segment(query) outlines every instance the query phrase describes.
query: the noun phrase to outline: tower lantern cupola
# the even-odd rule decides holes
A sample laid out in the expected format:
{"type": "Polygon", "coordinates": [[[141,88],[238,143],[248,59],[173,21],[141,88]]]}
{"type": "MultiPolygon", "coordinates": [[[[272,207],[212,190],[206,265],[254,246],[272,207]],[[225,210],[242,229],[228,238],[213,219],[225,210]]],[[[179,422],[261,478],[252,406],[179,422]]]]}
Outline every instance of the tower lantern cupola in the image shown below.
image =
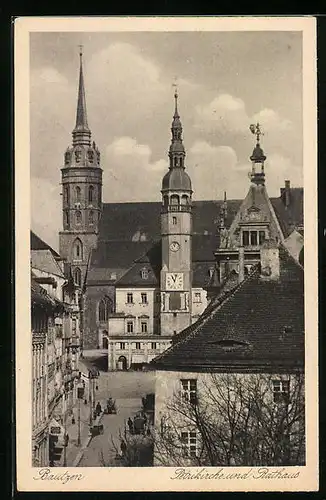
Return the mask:
{"type": "Polygon", "coordinates": [[[256,137],[256,146],[254,147],[252,155],[250,157],[252,164],[252,170],[250,176],[252,182],[257,185],[265,185],[265,179],[264,164],[266,157],[263,150],[260,145],[260,137],[262,133],[259,122],[256,125],[252,124],[249,126],[250,130],[256,137]]]}
{"type": "Polygon", "coordinates": [[[186,154],[182,138],[182,126],[178,109],[178,94],[176,90],[174,95],[175,103],[175,109],[171,129],[172,137],[168,155],[169,157],[169,171],[163,176],[162,184],[163,206],[166,208],[171,205],[175,206],[174,210],[177,210],[176,206],[187,206],[190,211],[192,190],[191,180],[185,169],[185,158],[186,154]]]}

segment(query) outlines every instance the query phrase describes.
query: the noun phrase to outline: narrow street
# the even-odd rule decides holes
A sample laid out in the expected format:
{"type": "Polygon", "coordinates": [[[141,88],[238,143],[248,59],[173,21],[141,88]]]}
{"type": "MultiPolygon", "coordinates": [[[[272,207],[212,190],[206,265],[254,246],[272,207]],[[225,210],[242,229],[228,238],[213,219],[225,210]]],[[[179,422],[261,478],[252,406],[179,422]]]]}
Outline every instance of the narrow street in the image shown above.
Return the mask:
{"type": "MultiPolygon", "coordinates": [[[[87,447],[83,451],[83,455],[78,465],[80,467],[98,467],[119,465],[114,460],[117,451],[120,447],[120,443],[119,434],[124,432],[126,420],[131,417],[140,410],[142,406],[142,402],[141,398],[147,394],[154,393],[155,387],[155,375],[151,372],[107,372],[103,371],[103,361],[102,357],[98,358],[92,357],[85,357],[87,365],[91,363],[100,370],[100,375],[97,381],[98,389],[96,392],[96,404],[99,400],[103,409],[108,398],[111,397],[116,400],[117,414],[103,415],[101,421],[104,428],[104,433],[92,438],[87,447]]],[[[75,448],[75,452],[69,445],[71,451],[69,452],[70,461],[74,459],[80,450],[74,444],[75,439],[71,444],[75,448]]],[[[83,435],[88,434],[88,419],[84,417],[82,424],[84,430],[83,435]]],[[[86,404],[82,414],[86,415],[85,410],[89,413],[89,409],[86,404]]]]}

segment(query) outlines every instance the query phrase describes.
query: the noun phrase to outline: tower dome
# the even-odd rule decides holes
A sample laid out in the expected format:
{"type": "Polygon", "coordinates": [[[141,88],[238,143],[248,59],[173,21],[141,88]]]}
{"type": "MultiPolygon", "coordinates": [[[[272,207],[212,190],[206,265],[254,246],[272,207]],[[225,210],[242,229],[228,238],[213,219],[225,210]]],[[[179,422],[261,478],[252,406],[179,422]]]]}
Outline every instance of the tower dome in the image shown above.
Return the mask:
{"type": "Polygon", "coordinates": [[[164,176],[162,182],[162,191],[169,190],[173,190],[192,191],[191,180],[189,176],[184,169],[185,168],[173,168],[168,171],[164,176]]]}

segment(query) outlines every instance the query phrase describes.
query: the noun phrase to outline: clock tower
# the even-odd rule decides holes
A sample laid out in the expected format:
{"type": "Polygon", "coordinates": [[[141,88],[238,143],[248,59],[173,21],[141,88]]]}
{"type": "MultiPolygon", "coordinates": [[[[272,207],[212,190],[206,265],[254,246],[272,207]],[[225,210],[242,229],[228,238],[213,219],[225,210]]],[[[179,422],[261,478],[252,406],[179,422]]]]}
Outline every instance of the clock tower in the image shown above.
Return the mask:
{"type": "Polygon", "coordinates": [[[162,182],[162,191],[161,229],[162,245],[161,292],[161,313],[160,317],[161,327],[161,335],[168,336],[178,333],[191,324],[191,309],[192,265],[191,250],[192,244],[191,240],[192,232],[192,189],[190,177],[185,171],[185,150],[182,139],[182,127],[178,110],[178,95],[175,91],[175,111],[171,127],[172,139],[169,151],[169,170],[164,176],[162,182]]]}

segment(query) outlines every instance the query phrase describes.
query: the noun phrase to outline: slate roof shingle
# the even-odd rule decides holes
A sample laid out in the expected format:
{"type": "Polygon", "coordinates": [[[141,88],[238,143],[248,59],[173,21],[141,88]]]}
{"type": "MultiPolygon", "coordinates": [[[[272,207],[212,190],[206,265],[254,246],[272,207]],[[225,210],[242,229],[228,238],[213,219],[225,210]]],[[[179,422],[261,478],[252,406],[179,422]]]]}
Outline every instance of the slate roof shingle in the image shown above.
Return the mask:
{"type": "Polygon", "coordinates": [[[53,255],[56,259],[61,259],[60,255],[51,247],[32,231],[30,231],[30,249],[33,250],[50,250],[53,255]]]}
{"type": "Polygon", "coordinates": [[[176,340],[170,348],[152,361],[152,366],[157,369],[168,370],[230,370],[235,369],[244,371],[249,367],[253,369],[261,367],[292,367],[303,368],[304,362],[304,282],[303,269],[284,249],[280,249],[280,278],[276,281],[262,279],[256,269],[240,284],[221,299],[217,297],[198,320],[181,334],[180,341],[176,340]]]}
{"type": "MultiPolygon", "coordinates": [[[[161,265],[161,254],[157,247],[160,243],[160,222],[161,202],[135,202],[131,203],[103,203],[103,212],[99,226],[99,235],[97,248],[92,251],[87,278],[87,285],[95,285],[101,283],[128,285],[144,285],[140,272],[141,268],[137,261],[143,259],[150,264],[150,281],[146,283],[155,286],[159,284],[159,273],[161,265]]],[[[209,283],[209,269],[215,262],[214,252],[219,245],[219,238],[217,230],[218,219],[223,201],[193,201],[192,257],[193,265],[193,282],[194,286],[202,287],[209,283]]],[[[297,223],[301,224],[303,220],[303,197],[301,188],[291,188],[291,192],[296,192],[291,201],[299,206],[292,207],[291,215],[280,198],[270,198],[285,237],[289,234],[291,229],[290,224],[296,218],[297,223]]],[[[226,227],[229,228],[240,207],[242,200],[228,200],[227,209],[226,227]]]]}
{"type": "Polygon", "coordinates": [[[42,250],[31,250],[31,267],[38,270],[42,271],[64,278],[64,275],[53,255],[49,249],[44,249],[42,250]]]}

